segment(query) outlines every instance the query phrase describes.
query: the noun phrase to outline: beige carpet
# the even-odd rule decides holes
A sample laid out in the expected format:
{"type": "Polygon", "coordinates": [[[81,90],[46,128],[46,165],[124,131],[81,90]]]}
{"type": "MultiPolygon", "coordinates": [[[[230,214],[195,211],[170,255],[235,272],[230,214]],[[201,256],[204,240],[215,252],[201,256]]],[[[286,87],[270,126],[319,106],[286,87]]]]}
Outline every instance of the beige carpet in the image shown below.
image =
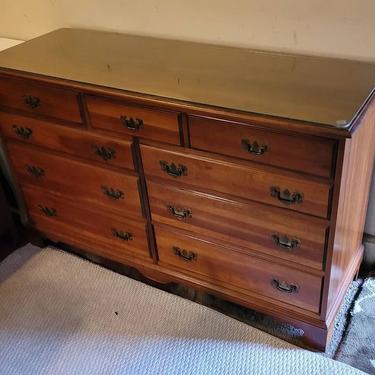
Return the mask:
{"type": "Polygon", "coordinates": [[[0,375],[67,374],[114,374],[254,374],[277,375],[308,374],[361,374],[361,372],[341,363],[293,346],[274,337],[203,306],[151,287],[100,267],[67,253],[52,249],[40,249],[29,245],[12,254],[0,264],[0,375]]]}

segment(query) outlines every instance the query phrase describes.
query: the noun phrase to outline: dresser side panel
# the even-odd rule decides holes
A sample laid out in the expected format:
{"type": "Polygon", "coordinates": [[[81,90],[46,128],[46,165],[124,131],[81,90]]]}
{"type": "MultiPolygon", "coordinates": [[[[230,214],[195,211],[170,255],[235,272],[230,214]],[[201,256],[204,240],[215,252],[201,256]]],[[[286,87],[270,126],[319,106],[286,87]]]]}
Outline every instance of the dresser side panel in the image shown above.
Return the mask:
{"type": "Polygon", "coordinates": [[[337,212],[331,262],[326,274],[330,273],[326,313],[327,317],[337,310],[347,288],[358,269],[363,249],[362,241],[369,196],[370,187],[375,151],[375,102],[373,101],[362,118],[359,126],[350,139],[345,140],[345,144],[337,212]]]}

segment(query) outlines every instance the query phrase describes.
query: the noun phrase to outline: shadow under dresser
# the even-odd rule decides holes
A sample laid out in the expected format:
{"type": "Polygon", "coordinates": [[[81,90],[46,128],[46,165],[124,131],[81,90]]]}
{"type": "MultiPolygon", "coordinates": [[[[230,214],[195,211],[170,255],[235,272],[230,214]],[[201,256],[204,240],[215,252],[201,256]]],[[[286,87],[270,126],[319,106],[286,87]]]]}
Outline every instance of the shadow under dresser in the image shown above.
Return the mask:
{"type": "Polygon", "coordinates": [[[364,62],[254,51],[245,49],[86,30],[61,29],[0,53],[0,124],[2,144],[17,186],[26,205],[30,224],[43,236],[116,262],[135,267],[146,276],[160,282],[177,282],[201,289],[275,317],[304,331],[303,343],[323,351],[332,333],[334,320],[348,286],[357,273],[363,254],[362,238],[375,150],[375,107],[373,91],[375,84],[375,65],[364,62]]]}

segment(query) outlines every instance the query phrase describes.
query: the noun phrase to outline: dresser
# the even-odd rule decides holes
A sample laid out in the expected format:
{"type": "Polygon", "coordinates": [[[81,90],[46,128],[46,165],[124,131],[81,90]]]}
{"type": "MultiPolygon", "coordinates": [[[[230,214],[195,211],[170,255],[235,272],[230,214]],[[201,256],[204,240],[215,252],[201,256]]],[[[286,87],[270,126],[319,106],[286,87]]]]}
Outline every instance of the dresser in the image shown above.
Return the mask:
{"type": "Polygon", "coordinates": [[[26,205],[29,222],[42,236],[111,261],[136,268],[147,277],[162,283],[179,283],[202,290],[270,315],[297,328],[303,333],[302,344],[323,351],[333,332],[335,318],[347,289],[359,268],[363,253],[362,239],[375,149],[375,104],[372,97],[375,84],[375,65],[363,62],[256,51],[246,49],[85,30],[60,29],[0,53],[0,124],[2,144],[17,186],[26,205]]]}

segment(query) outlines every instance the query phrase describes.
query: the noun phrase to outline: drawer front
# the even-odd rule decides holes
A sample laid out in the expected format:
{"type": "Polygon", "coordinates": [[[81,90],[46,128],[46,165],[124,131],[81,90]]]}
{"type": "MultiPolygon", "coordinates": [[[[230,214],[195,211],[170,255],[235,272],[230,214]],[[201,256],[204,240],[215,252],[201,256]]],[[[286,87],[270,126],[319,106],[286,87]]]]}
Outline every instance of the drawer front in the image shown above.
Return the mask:
{"type": "Polygon", "coordinates": [[[189,190],[172,187],[157,183],[148,182],[148,193],[153,221],[170,225],[204,235],[214,237],[219,241],[223,241],[246,248],[251,251],[255,250],[293,262],[299,263],[322,270],[327,229],[328,225],[327,221],[288,211],[253,202],[245,204],[222,198],[189,190]]]}
{"type": "Polygon", "coordinates": [[[21,144],[8,142],[8,150],[10,155],[10,159],[20,183],[31,184],[62,195],[70,197],[75,200],[78,204],[92,205],[105,210],[111,210],[121,215],[129,216],[142,217],[137,177],[113,171],[99,167],[53,155],[21,144]]]}
{"type": "Polygon", "coordinates": [[[185,150],[184,154],[179,152],[164,150],[158,148],[141,145],[143,164],[146,175],[164,178],[168,181],[185,183],[199,188],[213,190],[236,196],[318,216],[326,217],[328,213],[328,205],[330,189],[330,185],[318,179],[310,179],[291,172],[285,172],[272,168],[253,166],[246,166],[195,155],[185,150]]]}
{"type": "Polygon", "coordinates": [[[321,285],[322,281],[320,277],[305,273],[243,254],[231,250],[212,243],[194,238],[181,232],[172,232],[160,227],[155,228],[159,259],[159,264],[166,267],[174,267],[182,270],[190,274],[200,275],[211,280],[223,283],[228,287],[238,288],[244,293],[249,291],[305,309],[318,313],[319,309],[321,285]]]}
{"type": "Polygon", "coordinates": [[[0,126],[2,134],[7,138],[21,141],[27,143],[45,147],[55,151],[63,152],[71,155],[90,160],[100,162],[121,168],[134,169],[131,147],[131,142],[127,141],[118,141],[107,137],[95,135],[86,131],[55,125],[53,123],[20,116],[12,115],[4,113],[0,113],[0,126]]]}
{"type": "Polygon", "coordinates": [[[146,107],[136,106],[124,103],[111,101],[101,98],[91,96],[87,96],[86,101],[92,127],[98,129],[150,139],[173,144],[180,144],[179,128],[178,123],[178,113],[170,111],[159,110],[146,107]]]}
{"type": "Polygon", "coordinates": [[[237,124],[230,122],[193,116],[189,116],[189,123],[191,147],[197,149],[204,150],[280,167],[324,177],[330,177],[332,169],[335,141],[311,137],[306,137],[286,135],[269,131],[260,130],[250,126],[237,124]]]}
{"type": "Polygon", "coordinates": [[[78,96],[76,92],[61,88],[39,84],[31,80],[27,80],[4,78],[0,78],[0,106],[8,107],[14,109],[61,119],[77,123],[81,123],[82,121],[79,107],[78,96]]]}
{"type": "Polygon", "coordinates": [[[33,187],[24,185],[22,189],[30,217],[34,226],[41,230],[52,230],[54,234],[59,232],[61,226],[67,226],[76,228],[82,236],[98,238],[102,242],[114,248],[119,252],[148,257],[150,256],[144,222],[131,219],[125,219],[111,213],[107,213],[102,211],[94,211],[84,206],[79,206],[73,201],[67,200],[52,194],[47,191],[33,187]]]}

